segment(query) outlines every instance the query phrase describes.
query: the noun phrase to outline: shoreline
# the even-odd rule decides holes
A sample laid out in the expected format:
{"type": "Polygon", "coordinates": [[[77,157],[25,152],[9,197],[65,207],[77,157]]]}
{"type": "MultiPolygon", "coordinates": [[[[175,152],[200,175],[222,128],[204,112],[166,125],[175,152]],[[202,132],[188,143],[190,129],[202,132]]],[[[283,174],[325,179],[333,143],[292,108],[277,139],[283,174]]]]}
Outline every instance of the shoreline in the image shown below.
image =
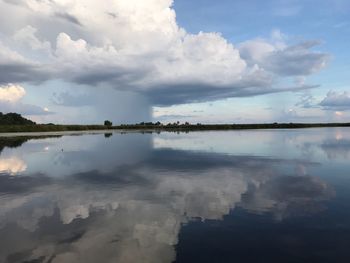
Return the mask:
{"type": "Polygon", "coordinates": [[[118,131],[121,133],[128,132],[184,132],[207,131],[218,131],[241,130],[261,130],[297,129],[320,128],[350,127],[350,123],[274,123],[270,124],[217,124],[185,125],[125,125],[115,126],[108,128],[106,126],[96,125],[35,125],[31,126],[23,125],[0,126],[0,137],[15,136],[38,136],[45,134],[54,136],[57,135],[74,135],[83,134],[106,133],[110,133],[118,131]]]}

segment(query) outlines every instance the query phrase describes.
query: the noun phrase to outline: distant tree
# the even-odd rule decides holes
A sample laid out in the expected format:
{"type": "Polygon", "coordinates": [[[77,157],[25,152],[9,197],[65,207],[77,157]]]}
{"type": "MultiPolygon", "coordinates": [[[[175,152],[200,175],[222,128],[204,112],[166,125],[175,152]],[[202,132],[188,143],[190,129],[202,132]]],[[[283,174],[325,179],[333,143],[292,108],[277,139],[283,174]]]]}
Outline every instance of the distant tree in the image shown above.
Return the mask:
{"type": "Polygon", "coordinates": [[[105,126],[110,127],[112,126],[112,122],[108,120],[105,120],[104,123],[105,126]]]}
{"type": "Polygon", "coordinates": [[[23,117],[19,114],[15,113],[10,113],[4,114],[0,112],[0,125],[35,125],[36,123],[23,117]]]}

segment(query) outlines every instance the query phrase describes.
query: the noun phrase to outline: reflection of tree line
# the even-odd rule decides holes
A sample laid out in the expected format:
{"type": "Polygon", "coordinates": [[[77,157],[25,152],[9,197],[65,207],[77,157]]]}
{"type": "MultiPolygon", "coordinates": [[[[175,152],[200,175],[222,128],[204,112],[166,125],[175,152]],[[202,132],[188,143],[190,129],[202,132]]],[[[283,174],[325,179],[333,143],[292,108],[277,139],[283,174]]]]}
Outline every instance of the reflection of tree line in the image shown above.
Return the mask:
{"type": "Polygon", "coordinates": [[[160,124],[156,123],[134,124],[124,124],[116,126],[102,125],[68,125],[46,124],[34,124],[30,125],[26,124],[22,125],[0,125],[0,132],[53,132],[76,131],[94,131],[111,129],[124,131],[125,130],[138,130],[146,132],[150,131],[154,131],[158,132],[162,131],[173,132],[208,131],[217,130],[235,130],[258,129],[297,129],[323,127],[349,127],[350,124],[346,123],[314,124],[284,123],[256,124],[201,124],[179,123],[175,122],[175,123],[160,124]]]}
{"type": "MultiPolygon", "coordinates": [[[[36,140],[52,138],[60,138],[65,135],[38,135],[36,136],[0,136],[0,156],[4,149],[7,148],[17,148],[22,146],[22,145],[30,140],[36,140]]],[[[4,158],[5,157],[0,157],[0,173],[3,173],[13,175],[17,174],[26,170],[27,166],[25,162],[21,157],[17,156],[11,156],[4,158]]],[[[106,138],[110,138],[114,133],[105,133],[104,136],[106,138]]],[[[69,134],[69,136],[82,136],[82,134],[69,134]]]]}
{"type": "MultiPolygon", "coordinates": [[[[22,158],[15,156],[10,156],[6,158],[0,156],[0,174],[7,174],[12,176],[25,171],[27,169],[27,165],[23,159],[22,161],[22,158]]],[[[37,139],[54,138],[58,138],[62,136],[59,136],[52,135],[50,136],[22,136],[4,137],[0,137],[0,155],[5,148],[15,148],[20,147],[25,143],[30,140],[37,139]]]]}
{"type": "Polygon", "coordinates": [[[29,138],[21,137],[0,137],[0,153],[2,152],[5,147],[11,148],[15,148],[19,147],[24,143],[29,140],[29,138]]]}
{"type": "MultiPolygon", "coordinates": [[[[60,138],[64,136],[65,135],[41,135],[39,136],[7,136],[9,137],[4,136],[0,136],[0,154],[6,147],[9,148],[16,148],[21,146],[26,142],[30,140],[35,140],[51,138],[60,138]]],[[[113,133],[104,133],[104,138],[109,138],[113,136],[113,133]]],[[[71,134],[68,136],[80,136],[83,134],[71,134]]]]}
{"type": "Polygon", "coordinates": [[[18,136],[0,137],[0,155],[2,151],[3,151],[5,147],[10,148],[16,148],[21,146],[26,142],[30,140],[42,139],[51,138],[59,138],[63,136],[61,135],[46,135],[44,136],[18,136]]]}

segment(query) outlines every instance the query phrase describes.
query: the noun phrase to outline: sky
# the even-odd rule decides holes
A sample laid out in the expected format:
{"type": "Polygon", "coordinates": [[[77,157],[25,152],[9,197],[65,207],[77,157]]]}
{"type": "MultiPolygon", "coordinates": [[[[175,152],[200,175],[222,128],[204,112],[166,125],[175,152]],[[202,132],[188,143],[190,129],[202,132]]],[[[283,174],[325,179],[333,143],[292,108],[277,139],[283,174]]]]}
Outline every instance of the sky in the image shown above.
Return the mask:
{"type": "Polygon", "coordinates": [[[17,112],[39,123],[59,123],[94,124],[109,119],[115,124],[132,123],[146,121],[208,123],[320,122],[344,122],[350,120],[350,82],[348,61],[350,61],[350,2],[346,0],[224,0],[219,1],[201,0],[89,0],[0,0],[0,112],[17,112]]]}

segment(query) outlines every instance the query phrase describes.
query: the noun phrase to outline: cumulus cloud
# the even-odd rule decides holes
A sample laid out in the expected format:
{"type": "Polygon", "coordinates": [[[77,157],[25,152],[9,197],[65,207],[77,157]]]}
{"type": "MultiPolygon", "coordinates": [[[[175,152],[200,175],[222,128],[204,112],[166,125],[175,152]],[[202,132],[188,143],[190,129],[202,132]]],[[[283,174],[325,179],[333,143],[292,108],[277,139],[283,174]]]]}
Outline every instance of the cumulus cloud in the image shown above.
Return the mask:
{"type": "Polygon", "coordinates": [[[26,93],[25,89],[21,85],[9,84],[8,85],[0,86],[0,111],[5,113],[10,112],[15,112],[26,115],[42,115],[51,114],[53,113],[38,106],[29,104],[22,103],[21,100],[25,95],[26,93]]]}
{"type": "Polygon", "coordinates": [[[23,87],[16,85],[10,84],[5,86],[0,86],[0,101],[15,102],[22,98],[25,94],[26,93],[23,87]]]}
{"type": "Polygon", "coordinates": [[[333,91],[329,91],[324,99],[321,101],[320,105],[327,109],[334,110],[349,110],[350,108],[350,93],[346,91],[342,92],[344,93],[333,91]]]}
{"type": "Polygon", "coordinates": [[[93,86],[107,85],[116,89],[137,92],[149,97],[154,105],[167,105],[191,102],[215,100],[228,97],[247,96],[312,88],[316,85],[280,86],[280,79],[292,76],[306,76],[317,72],[325,66],[329,55],[311,50],[319,43],[312,41],[289,45],[280,32],[274,31],[272,40],[257,39],[234,45],[218,33],[214,32],[191,34],[177,24],[175,11],[172,7],[173,0],[121,1],[108,0],[102,3],[96,0],[78,1],[51,0],[47,1],[24,0],[11,3],[8,1],[0,3],[0,10],[10,13],[22,12],[25,19],[18,19],[12,23],[3,23],[0,28],[4,32],[13,31],[11,48],[4,42],[6,62],[1,65],[0,83],[30,81],[43,81],[47,79],[62,79],[69,82],[93,86]],[[25,41],[37,55],[28,59],[28,52],[22,52],[17,45],[25,41]]]}

